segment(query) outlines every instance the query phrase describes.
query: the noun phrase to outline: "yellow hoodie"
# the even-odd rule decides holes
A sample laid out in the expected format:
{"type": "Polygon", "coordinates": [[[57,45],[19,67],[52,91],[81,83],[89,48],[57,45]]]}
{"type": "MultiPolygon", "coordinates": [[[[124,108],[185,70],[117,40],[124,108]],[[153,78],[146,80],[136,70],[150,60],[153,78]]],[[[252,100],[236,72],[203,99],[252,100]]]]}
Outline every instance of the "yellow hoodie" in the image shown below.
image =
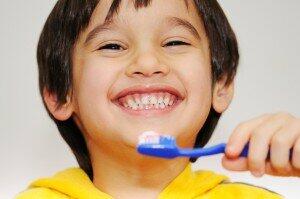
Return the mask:
{"type": "MultiPolygon", "coordinates": [[[[226,176],[216,174],[210,171],[199,171],[193,172],[191,168],[191,164],[189,164],[182,173],[177,176],[159,195],[158,199],[231,199],[235,198],[242,199],[278,199],[283,197],[275,193],[262,188],[257,187],[241,183],[231,183],[226,180],[228,180],[226,176]]],[[[28,190],[20,193],[15,199],[68,199],[72,198],[81,199],[111,199],[114,197],[102,192],[94,186],[92,182],[83,170],[76,168],[71,168],[58,173],[52,177],[39,179],[31,183],[28,190]]]]}

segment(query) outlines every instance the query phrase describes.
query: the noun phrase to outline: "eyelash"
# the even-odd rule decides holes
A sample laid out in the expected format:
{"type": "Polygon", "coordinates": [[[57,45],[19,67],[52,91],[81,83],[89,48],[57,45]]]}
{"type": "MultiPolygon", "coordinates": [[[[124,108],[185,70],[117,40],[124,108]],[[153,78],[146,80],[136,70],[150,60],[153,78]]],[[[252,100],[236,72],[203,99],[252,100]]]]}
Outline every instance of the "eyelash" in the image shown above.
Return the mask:
{"type": "MultiPolygon", "coordinates": [[[[109,44],[108,44],[99,48],[98,50],[102,50],[106,49],[113,50],[118,50],[123,47],[118,44],[112,43],[111,43],[109,44]],[[116,49],[117,48],[119,49],[116,49]]],[[[191,45],[187,43],[182,41],[176,40],[173,41],[171,41],[164,45],[163,47],[168,46],[186,45],[191,45]]]]}
{"type": "Polygon", "coordinates": [[[111,49],[115,47],[120,48],[121,46],[117,44],[113,43],[109,43],[111,44],[108,44],[99,48],[98,50],[108,49],[111,50],[119,50],[117,49],[111,49]]]}
{"type": "Polygon", "coordinates": [[[179,40],[173,40],[175,41],[171,41],[164,45],[165,46],[176,46],[173,44],[186,45],[191,45],[187,43],[179,40]],[[173,45],[168,45],[168,44],[172,44],[173,45]]]}

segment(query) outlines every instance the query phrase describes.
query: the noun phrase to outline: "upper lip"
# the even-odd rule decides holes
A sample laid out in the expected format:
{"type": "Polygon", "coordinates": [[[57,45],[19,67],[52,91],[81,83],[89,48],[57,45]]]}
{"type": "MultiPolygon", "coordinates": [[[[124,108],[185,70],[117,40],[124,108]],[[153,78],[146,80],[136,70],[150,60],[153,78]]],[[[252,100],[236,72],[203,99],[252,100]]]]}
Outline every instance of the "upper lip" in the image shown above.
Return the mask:
{"type": "Polygon", "coordinates": [[[116,100],[125,96],[135,94],[151,93],[160,92],[167,92],[173,95],[174,95],[180,99],[184,99],[184,95],[176,89],[174,87],[165,85],[136,85],[138,86],[134,86],[126,88],[122,90],[113,97],[113,100],[116,100]]]}

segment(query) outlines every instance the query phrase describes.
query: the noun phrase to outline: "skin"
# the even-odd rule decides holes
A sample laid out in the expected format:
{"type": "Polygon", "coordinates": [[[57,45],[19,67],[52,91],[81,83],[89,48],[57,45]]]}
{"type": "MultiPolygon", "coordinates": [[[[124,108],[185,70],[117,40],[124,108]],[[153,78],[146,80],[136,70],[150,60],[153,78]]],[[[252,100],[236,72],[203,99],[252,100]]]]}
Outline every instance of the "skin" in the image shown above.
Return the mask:
{"type": "MultiPolygon", "coordinates": [[[[194,5],[190,4],[188,11],[183,1],[179,0],[159,1],[154,0],[150,7],[135,10],[131,1],[122,1],[118,14],[114,19],[114,24],[106,31],[93,37],[89,42],[85,43],[88,34],[98,25],[103,23],[112,1],[101,1],[92,15],[89,26],[80,35],[73,52],[73,88],[68,97],[67,103],[57,109],[57,102],[55,94],[44,90],[44,98],[48,108],[56,119],[63,120],[73,117],[85,137],[91,157],[94,175],[93,182],[97,188],[117,198],[157,198],[158,194],[188,165],[188,158],[179,158],[167,160],[139,155],[136,151],[138,137],[143,131],[152,130],[173,135],[177,140],[179,146],[186,147],[193,147],[196,135],[203,125],[207,117],[211,106],[218,112],[225,112],[232,99],[234,88],[233,82],[225,87],[226,76],[212,87],[211,70],[208,42],[202,22],[197,14],[194,5]],[[174,110],[168,114],[147,117],[141,116],[137,117],[126,114],[113,104],[111,100],[119,91],[134,85],[158,85],[171,85],[180,91],[185,97],[182,103],[174,110]],[[193,36],[185,27],[168,24],[163,21],[169,16],[181,18],[190,22],[198,32],[200,38],[193,36]],[[165,45],[178,40],[189,45],[165,45]],[[110,49],[102,47],[111,43],[120,45],[116,48],[110,49]]],[[[266,151],[267,141],[271,141],[271,129],[268,137],[263,133],[249,133],[253,130],[265,126],[279,126],[279,120],[263,119],[247,123],[233,133],[229,141],[231,150],[227,149],[226,157],[222,158],[224,167],[233,170],[251,170],[251,172],[264,168],[265,161],[261,161],[263,153],[257,153],[254,151],[266,151]],[[237,154],[249,139],[252,139],[249,160],[236,159],[237,154]],[[264,138],[264,142],[259,142],[260,138],[264,138]]],[[[270,163],[276,165],[280,161],[286,163],[286,149],[290,145],[281,145],[271,146],[275,152],[270,163]],[[285,160],[278,160],[277,155],[285,160]]],[[[292,131],[285,130],[284,137],[289,137],[290,143],[298,137],[297,146],[294,151],[295,155],[299,157],[299,119],[293,118],[294,127],[292,131]]],[[[299,166],[299,160],[295,156],[292,164],[299,166]]],[[[284,120],[280,125],[289,126],[288,120],[284,120]]]]}
{"type": "Polygon", "coordinates": [[[226,169],[236,171],[245,171],[249,170],[254,176],[259,177],[263,176],[265,173],[270,175],[279,176],[296,176],[300,177],[300,119],[286,112],[277,112],[279,113],[266,114],[241,123],[234,130],[229,139],[226,151],[226,156],[223,157],[222,162],[223,165],[226,169]],[[238,158],[238,156],[247,142],[250,142],[250,145],[248,158],[238,158]],[[270,149],[270,158],[267,158],[267,154],[270,149]],[[292,153],[290,150],[293,148],[292,153]]]}

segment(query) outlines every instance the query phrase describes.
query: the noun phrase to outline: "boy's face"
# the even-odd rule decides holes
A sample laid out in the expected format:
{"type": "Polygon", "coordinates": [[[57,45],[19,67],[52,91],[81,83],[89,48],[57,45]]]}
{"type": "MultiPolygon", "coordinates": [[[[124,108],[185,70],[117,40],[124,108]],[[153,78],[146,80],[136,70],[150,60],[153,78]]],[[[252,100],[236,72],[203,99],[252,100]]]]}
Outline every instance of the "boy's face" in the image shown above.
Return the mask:
{"type": "Polygon", "coordinates": [[[157,1],[153,0],[147,8],[134,9],[133,1],[122,1],[118,12],[113,18],[113,22],[105,26],[101,26],[104,22],[112,1],[101,1],[94,12],[88,27],[80,36],[75,46],[73,56],[73,94],[70,105],[75,121],[87,137],[104,147],[108,145],[117,146],[114,144],[136,147],[138,136],[144,131],[152,130],[175,136],[180,146],[193,146],[195,137],[207,118],[213,99],[209,46],[203,25],[192,2],[187,9],[184,1],[180,0],[157,1]],[[164,101],[164,105],[154,103],[160,99],[164,101]],[[124,91],[124,97],[118,98],[119,94],[124,91]],[[176,90],[177,94],[171,92],[170,87],[176,90]],[[137,107],[138,101],[145,102],[137,107]]]}

